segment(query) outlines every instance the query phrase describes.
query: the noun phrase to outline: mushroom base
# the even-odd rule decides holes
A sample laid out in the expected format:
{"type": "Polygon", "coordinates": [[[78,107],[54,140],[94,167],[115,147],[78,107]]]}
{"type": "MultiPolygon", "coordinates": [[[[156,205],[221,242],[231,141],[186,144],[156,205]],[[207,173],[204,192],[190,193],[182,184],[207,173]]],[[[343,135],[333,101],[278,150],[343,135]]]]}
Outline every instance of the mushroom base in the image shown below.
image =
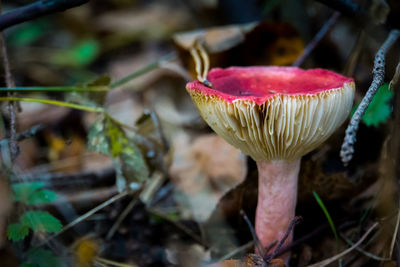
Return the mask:
{"type": "MultiPolygon", "coordinates": [[[[300,159],[291,162],[283,161],[259,161],[257,164],[259,175],[258,196],[258,200],[255,223],[255,229],[262,246],[266,248],[275,241],[279,242],[283,238],[287,231],[292,220],[294,219],[297,196],[298,175],[300,168],[300,159]]],[[[292,234],[286,239],[284,246],[288,244],[292,241],[292,234]]],[[[291,255],[287,252],[283,257],[287,261],[291,255]]]]}

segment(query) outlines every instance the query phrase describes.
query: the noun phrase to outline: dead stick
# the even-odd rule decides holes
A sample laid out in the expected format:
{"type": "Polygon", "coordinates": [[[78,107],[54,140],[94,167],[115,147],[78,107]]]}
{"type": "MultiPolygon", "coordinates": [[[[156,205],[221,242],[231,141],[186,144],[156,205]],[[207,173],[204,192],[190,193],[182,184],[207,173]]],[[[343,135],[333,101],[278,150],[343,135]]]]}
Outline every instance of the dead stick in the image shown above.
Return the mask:
{"type": "Polygon", "coordinates": [[[81,216],[77,218],[65,226],[63,227],[61,231],[53,235],[41,242],[39,246],[44,245],[57,236],[58,236],[71,228],[77,224],[85,220],[90,217],[97,212],[105,207],[110,205],[116,201],[130,194],[130,192],[126,191],[124,191],[114,196],[96,207],[87,212],[81,216]]]}
{"type": "Polygon", "coordinates": [[[347,165],[352,158],[354,151],[354,145],[356,141],[356,136],[360,121],[365,112],[373,98],[379,87],[383,84],[385,72],[385,56],[387,52],[400,35],[400,30],[392,30],[386,40],[380,48],[375,56],[373,72],[373,80],[366,94],[359,105],[356,111],[352,117],[350,122],[346,130],[346,134],[342,146],[340,153],[341,158],[343,163],[347,165]]]}
{"type": "MultiPolygon", "coordinates": [[[[9,147],[11,162],[14,162],[19,152],[19,147],[17,142],[16,123],[16,107],[15,102],[9,102],[8,107],[10,126],[9,124],[10,130],[10,134],[9,147]]],[[[15,83],[11,71],[8,56],[6,44],[4,36],[2,32],[0,32],[0,41],[2,61],[3,65],[6,84],[7,87],[15,87],[15,83]]],[[[0,3],[0,14],[1,12],[1,1],[0,3]]],[[[12,95],[11,93],[8,93],[8,97],[12,95]]]]}
{"type": "Polygon", "coordinates": [[[274,240],[273,245],[267,247],[269,248],[265,249],[264,249],[256,233],[254,228],[244,210],[240,210],[240,213],[241,215],[244,219],[250,231],[256,247],[260,254],[263,256],[275,245],[277,241],[275,241],[274,240]]]}
{"type": "Polygon", "coordinates": [[[27,21],[49,14],[66,10],[89,2],[89,0],[41,0],[28,5],[17,8],[5,14],[0,16],[0,31],[17,24],[27,21]]]}
{"type": "Polygon", "coordinates": [[[324,25],[314,37],[304,50],[302,53],[293,64],[293,66],[299,67],[304,61],[311,53],[324,36],[329,32],[336,23],[339,17],[340,17],[340,13],[336,11],[332,15],[324,25]]]}
{"type": "Polygon", "coordinates": [[[326,5],[330,7],[335,10],[339,11],[344,14],[348,16],[352,16],[359,15],[361,11],[358,5],[353,3],[349,0],[317,0],[317,1],[326,5]]]}
{"type": "Polygon", "coordinates": [[[277,246],[271,254],[266,256],[264,259],[265,262],[268,263],[278,255],[284,243],[292,232],[295,225],[299,223],[302,219],[302,217],[298,216],[296,216],[291,222],[283,238],[282,238],[277,246]]]}
{"type": "Polygon", "coordinates": [[[358,247],[366,238],[379,224],[378,223],[374,223],[361,238],[353,245],[349,248],[338,254],[332,257],[314,264],[306,266],[309,267],[323,267],[328,265],[337,260],[341,258],[350,252],[358,247]]]}

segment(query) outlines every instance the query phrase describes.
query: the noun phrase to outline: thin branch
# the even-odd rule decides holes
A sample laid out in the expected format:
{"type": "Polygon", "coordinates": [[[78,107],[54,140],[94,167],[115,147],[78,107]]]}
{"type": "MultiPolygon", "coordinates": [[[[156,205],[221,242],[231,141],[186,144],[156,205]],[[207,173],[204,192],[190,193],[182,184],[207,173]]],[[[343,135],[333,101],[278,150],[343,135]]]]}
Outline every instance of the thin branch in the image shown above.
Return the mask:
{"type": "Polygon", "coordinates": [[[129,264],[121,263],[114,261],[99,257],[95,257],[95,261],[97,262],[98,261],[106,266],[124,267],[136,267],[139,265],[135,265],[129,264]]]}
{"type": "MultiPolygon", "coordinates": [[[[359,252],[363,254],[368,257],[377,261],[390,261],[391,259],[391,257],[386,258],[378,256],[367,251],[359,247],[354,248],[359,252]]],[[[344,235],[341,233],[340,232],[340,236],[344,239],[347,244],[351,246],[355,244],[354,243],[344,235]]]]}
{"type": "Polygon", "coordinates": [[[338,11],[342,13],[347,16],[353,16],[358,15],[361,11],[358,5],[353,3],[349,0],[317,0],[317,1],[330,7],[333,9],[338,11]]]}
{"type": "Polygon", "coordinates": [[[39,181],[44,183],[47,186],[54,188],[61,188],[65,189],[67,187],[78,187],[91,186],[114,179],[115,175],[115,169],[112,167],[107,167],[98,171],[90,170],[74,173],[63,173],[57,172],[55,173],[31,172],[28,174],[20,174],[15,177],[11,177],[11,183],[17,183],[21,181],[28,182],[35,182],[39,181]]]}
{"type": "MultiPolygon", "coordinates": [[[[255,230],[248,217],[244,211],[245,210],[240,210],[240,213],[244,219],[247,224],[252,236],[256,247],[260,254],[263,255],[266,253],[266,250],[263,248],[261,243],[260,240],[259,240],[255,230]]],[[[274,246],[276,243],[277,242],[274,242],[274,246]]]]}
{"type": "Polygon", "coordinates": [[[0,16],[0,31],[17,24],[27,21],[35,19],[39,17],[57,12],[65,11],[66,10],[89,2],[89,0],[41,0],[28,5],[17,8],[5,14],[0,16]]]}
{"type": "Polygon", "coordinates": [[[341,158],[343,163],[347,165],[352,158],[354,151],[354,145],[356,141],[356,136],[360,121],[368,106],[375,94],[379,87],[383,84],[385,72],[385,56],[388,50],[399,37],[400,35],[400,30],[392,30],[384,43],[378,51],[375,57],[374,63],[373,74],[373,80],[366,94],[358,107],[351,120],[346,131],[346,135],[344,139],[340,153],[341,158]]]}
{"type": "Polygon", "coordinates": [[[106,236],[105,240],[108,241],[110,240],[118,229],[118,228],[123,221],[129,214],[138,201],[138,197],[134,197],[123,211],[119,216],[110,229],[106,236]]]}
{"type": "Polygon", "coordinates": [[[109,86],[47,86],[49,87],[44,86],[44,87],[40,86],[36,86],[34,87],[0,87],[0,91],[15,92],[19,92],[23,93],[32,92],[105,92],[109,90],[109,86]]]}
{"type": "Polygon", "coordinates": [[[356,66],[357,63],[360,57],[362,49],[365,43],[366,33],[365,29],[361,29],[353,46],[352,51],[351,51],[345,66],[344,69],[343,73],[345,76],[352,77],[354,73],[356,66]]]}
{"type": "MultiPolygon", "coordinates": [[[[236,255],[240,253],[249,249],[254,246],[254,241],[249,241],[249,242],[233,250],[227,254],[223,256],[217,260],[216,260],[212,262],[221,262],[225,260],[231,259],[232,258],[236,255]]],[[[210,263],[211,265],[211,262],[210,263]]]]}
{"type": "Polygon", "coordinates": [[[202,239],[201,237],[196,234],[191,230],[189,228],[182,224],[177,221],[172,220],[167,216],[161,212],[160,212],[153,208],[148,208],[147,211],[148,212],[161,218],[167,221],[183,232],[189,236],[194,240],[203,246],[207,248],[208,246],[202,239]]]}
{"type": "Polygon", "coordinates": [[[315,48],[321,40],[332,28],[336,23],[339,17],[340,17],[340,13],[336,11],[332,15],[324,25],[314,37],[307,45],[303,52],[302,53],[293,64],[293,66],[295,66],[299,67],[315,48]]]}
{"type": "Polygon", "coordinates": [[[286,241],[290,234],[293,230],[294,226],[299,223],[302,219],[302,217],[298,216],[296,216],[291,222],[284,236],[279,242],[279,243],[272,253],[264,258],[264,261],[268,263],[278,255],[285,241],[286,241]]]}
{"type": "Polygon", "coordinates": [[[90,217],[97,212],[105,207],[110,205],[116,201],[126,196],[131,193],[127,191],[123,191],[104,202],[81,216],[77,218],[65,226],[63,227],[61,231],[51,236],[45,240],[40,245],[46,244],[47,243],[54,238],[59,235],[63,233],[74,226],[82,221],[83,221],[90,217]]]}
{"type": "MultiPolygon", "coordinates": [[[[288,245],[283,247],[277,254],[277,256],[281,255],[285,253],[295,247],[299,245],[304,243],[313,238],[322,232],[325,231],[330,228],[330,227],[329,223],[325,223],[324,225],[320,226],[311,232],[297,239],[288,245]]],[[[342,229],[350,227],[358,224],[358,221],[349,221],[342,224],[338,227],[338,229],[342,229]]]]}
{"type": "MultiPolygon", "coordinates": [[[[22,141],[26,139],[30,138],[34,136],[39,132],[44,129],[44,126],[39,124],[40,125],[36,125],[25,131],[16,135],[16,141],[22,141]]],[[[4,139],[0,140],[0,146],[7,144],[10,141],[7,139],[4,139]]]]}
{"type": "MultiPolygon", "coordinates": [[[[16,107],[15,102],[11,101],[8,104],[9,120],[10,124],[9,126],[10,130],[9,149],[11,161],[12,163],[16,159],[19,153],[19,147],[17,142],[16,123],[16,107]]],[[[1,54],[4,71],[5,81],[7,87],[15,87],[15,83],[12,75],[8,57],[7,49],[5,39],[3,34],[1,31],[0,36],[1,54]]],[[[12,94],[8,93],[8,96],[12,96],[12,94]]],[[[0,12],[1,14],[1,9],[0,12]]]]}
{"type": "Polygon", "coordinates": [[[46,99],[33,98],[19,97],[0,97],[0,101],[17,101],[28,102],[41,103],[59,106],[64,107],[72,108],[85,111],[92,112],[97,112],[101,113],[105,111],[103,108],[99,107],[86,106],[62,101],[46,99]]]}
{"type": "Polygon", "coordinates": [[[326,266],[343,257],[358,247],[367,237],[367,236],[380,224],[376,223],[372,225],[367,231],[354,245],[340,253],[332,257],[314,264],[306,266],[309,267],[322,267],[326,266]]]}
{"type": "Polygon", "coordinates": [[[400,208],[398,211],[396,222],[396,224],[392,240],[390,248],[389,258],[391,259],[393,254],[393,252],[396,242],[398,234],[399,227],[400,221],[400,208]]]}
{"type": "Polygon", "coordinates": [[[136,78],[153,70],[159,67],[163,62],[168,61],[176,57],[176,52],[172,52],[168,54],[155,61],[126,76],[112,83],[111,82],[110,88],[116,88],[123,85],[136,78]]]}

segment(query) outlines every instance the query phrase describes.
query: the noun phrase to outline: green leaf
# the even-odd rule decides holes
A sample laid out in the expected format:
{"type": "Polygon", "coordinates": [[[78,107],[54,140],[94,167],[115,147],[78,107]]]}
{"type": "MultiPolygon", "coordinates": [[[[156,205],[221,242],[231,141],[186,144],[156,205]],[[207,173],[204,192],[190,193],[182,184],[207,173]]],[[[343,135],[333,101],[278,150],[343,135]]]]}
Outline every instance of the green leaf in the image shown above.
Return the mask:
{"type": "Polygon", "coordinates": [[[49,203],[53,202],[56,198],[56,193],[52,191],[48,190],[39,190],[34,192],[33,192],[31,196],[29,198],[27,203],[25,204],[30,204],[35,205],[40,204],[49,203]]]}
{"type": "Polygon", "coordinates": [[[15,242],[24,239],[29,233],[29,226],[19,223],[12,223],[14,224],[9,224],[7,229],[8,239],[13,241],[15,242]]]}
{"type": "Polygon", "coordinates": [[[141,151],[134,140],[128,137],[124,131],[117,122],[108,115],[104,115],[90,127],[88,138],[89,138],[88,145],[89,149],[103,153],[112,157],[113,164],[116,170],[117,178],[117,185],[120,191],[125,189],[126,185],[131,189],[137,189],[149,176],[149,170],[141,151]]]}
{"type": "Polygon", "coordinates": [[[29,199],[34,192],[44,187],[44,183],[42,182],[27,182],[23,183],[12,184],[12,189],[14,192],[14,198],[13,196],[14,201],[21,202],[27,204],[28,204],[29,200],[29,199]]]}
{"type": "Polygon", "coordinates": [[[21,219],[21,223],[25,225],[28,225],[34,232],[43,231],[51,233],[57,233],[61,231],[62,227],[62,225],[60,221],[49,213],[45,211],[27,211],[22,215],[21,219]]]}
{"type": "Polygon", "coordinates": [[[129,139],[122,129],[112,118],[107,116],[106,119],[106,128],[107,132],[106,135],[109,141],[110,151],[116,171],[117,177],[117,185],[120,191],[124,189],[125,185],[128,185],[130,189],[137,190],[141,184],[147,180],[149,176],[149,170],[144,158],[140,150],[134,140],[129,139]]]}
{"type": "Polygon", "coordinates": [[[108,140],[105,134],[105,120],[103,115],[100,115],[98,119],[90,126],[88,134],[88,149],[94,151],[99,152],[106,155],[109,155],[109,147],[108,140]]]}
{"type": "Polygon", "coordinates": [[[100,47],[97,41],[93,39],[88,39],[80,42],[74,46],[68,49],[59,51],[53,54],[51,60],[54,64],[59,65],[70,67],[84,67],[93,62],[100,53],[100,47]]]}
{"type": "Polygon", "coordinates": [[[392,90],[391,92],[388,87],[388,83],[386,83],[380,87],[377,92],[362,118],[362,121],[368,126],[372,126],[377,127],[381,123],[386,122],[391,113],[391,107],[389,104],[389,102],[392,98],[394,94],[392,90]]]}
{"type": "Polygon", "coordinates": [[[30,249],[27,253],[28,258],[26,262],[28,264],[32,264],[39,267],[57,267],[62,266],[62,262],[60,258],[54,256],[52,252],[48,250],[40,248],[32,248],[34,249],[30,249]]]}
{"type": "Polygon", "coordinates": [[[33,43],[42,37],[49,29],[49,24],[47,20],[42,19],[34,22],[26,23],[17,26],[15,30],[11,33],[8,39],[12,47],[25,47],[33,43]]]}
{"type": "Polygon", "coordinates": [[[56,195],[53,191],[41,189],[45,184],[41,182],[27,182],[25,183],[12,184],[12,188],[14,192],[14,201],[21,202],[30,205],[42,204],[46,203],[50,203],[54,201],[56,197],[56,195]]]}

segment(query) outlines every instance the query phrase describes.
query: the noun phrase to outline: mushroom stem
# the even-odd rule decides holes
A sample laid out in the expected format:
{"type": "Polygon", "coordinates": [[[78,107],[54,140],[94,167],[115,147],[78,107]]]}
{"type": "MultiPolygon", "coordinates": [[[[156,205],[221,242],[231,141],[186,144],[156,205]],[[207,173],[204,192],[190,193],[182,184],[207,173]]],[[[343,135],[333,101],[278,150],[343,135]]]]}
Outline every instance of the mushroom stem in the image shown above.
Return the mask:
{"type": "MultiPolygon", "coordinates": [[[[300,159],[293,161],[258,161],[257,164],[259,174],[258,197],[258,201],[256,213],[255,226],[256,232],[261,244],[264,248],[276,241],[280,241],[284,236],[289,226],[295,215],[295,211],[297,196],[298,175],[300,167],[300,159]]],[[[284,244],[284,246],[290,243],[293,237],[291,233],[284,244]]],[[[289,253],[284,258],[289,259],[289,253]]]]}

